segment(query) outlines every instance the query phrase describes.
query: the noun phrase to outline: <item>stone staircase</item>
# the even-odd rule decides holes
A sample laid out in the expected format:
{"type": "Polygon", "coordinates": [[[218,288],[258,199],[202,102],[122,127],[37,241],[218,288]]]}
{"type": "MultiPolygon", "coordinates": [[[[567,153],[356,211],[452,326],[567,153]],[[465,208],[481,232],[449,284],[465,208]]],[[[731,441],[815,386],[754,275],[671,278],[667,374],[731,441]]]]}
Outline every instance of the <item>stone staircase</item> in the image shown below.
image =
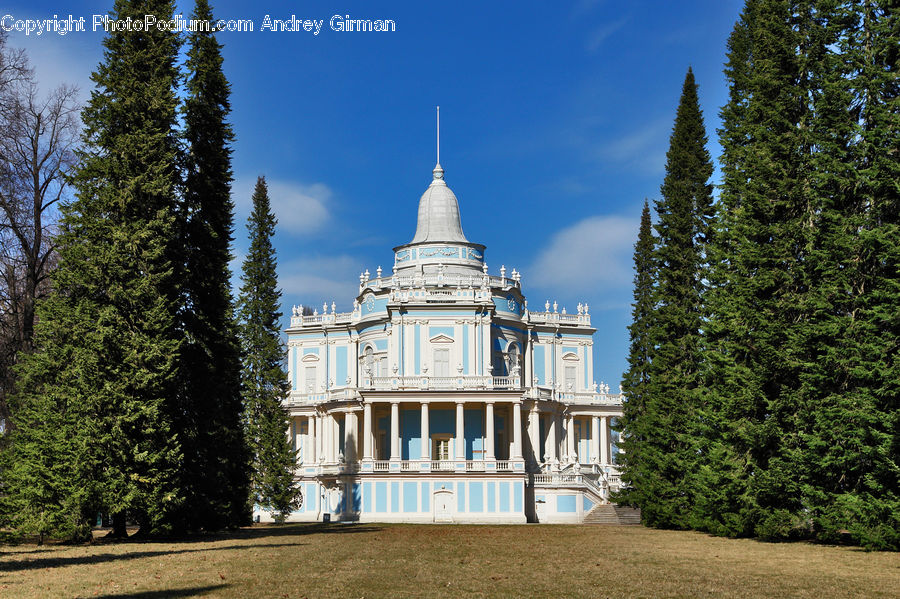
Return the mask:
{"type": "Polygon", "coordinates": [[[598,504],[586,515],[583,521],[584,524],[626,525],[636,525],[640,524],[640,510],[635,508],[620,506],[612,504],[598,504]]]}

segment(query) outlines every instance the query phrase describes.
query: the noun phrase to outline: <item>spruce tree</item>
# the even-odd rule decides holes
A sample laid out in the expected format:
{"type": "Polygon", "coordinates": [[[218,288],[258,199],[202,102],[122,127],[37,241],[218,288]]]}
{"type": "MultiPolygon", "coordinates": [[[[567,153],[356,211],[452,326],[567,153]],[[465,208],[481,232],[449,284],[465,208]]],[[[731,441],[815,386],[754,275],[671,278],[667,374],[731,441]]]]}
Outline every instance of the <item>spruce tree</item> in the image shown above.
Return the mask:
{"type": "Polygon", "coordinates": [[[801,489],[806,478],[799,434],[810,405],[805,404],[799,377],[808,358],[805,339],[810,303],[808,274],[805,267],[815,209],[810,182],[811,172],[810,111],[807,100],[811,92],[808,4],[770,0],[749,0],[729,42],[729,103],[722,109],[723,185],[720,200],[721,223],[716,232],[710,300],[708,403],[715,408],[708,419],[725,441],[714,446],[722,473],[706,482],[705,526],[719,533],[780,538],[798,534],[804,519],[801,489]]]}
{"type": "MultiPolygon", "coordinates": [[[[168,531],[181,502],[180,473],[183,461],[174,420],[180,337],[177,326],[179,291],[173,272],[177,254],[176,199],[177,173],[176,94],[178,38],[174,33],[152,30],[111,34],[104,40],[104,59],[92,77],[96,87],[82,115],[85,126],[80,164],[72,180],[77,198],[63,209],[58,268],[53,275],[54,295],[39,308],[35,357],[24,362],[23,420],[16,424],[31,429],[16,451],[19,456],[34,454],[31,442],[42,443],[54,438],[50,429],[57,421],[47,416],[54,411],[65,416],[66,431],[77,431],[58,452],[72,457],[72,485],[66,497],[58,499],[81,530],[94,510],[105,509],[112,515],[116,534],[125,535],[125,516],[135,519],[145,533],[168,531]]],[[[143,20],[145,15],[154,15],[161,21],[172,19],[173,2],[158,0],[116,0],[112,14],[115,19],[143,20]]],[[[58,465],[35,464],[35,471],[52,476],[58,465]]]]}
{"type": "MultiPolygon", "coordinates": [[[[184,117],[187,152],[183,211],[184,227],[183,239],[184,261],[183,279],[185,344],[182,354],[183,405],[181,426],[185,449],[185,484],[191,516],[187,523],[193,527],[212,529],[240,525],[249,521],[246,502],[249,491],[248,460],[241,419],[241,371],[240,348],[232,305],[229,264],[233,227],[233,202],[230,195],[232,130],[228,123],[230,86],[222,70],[221,48],[213,32],[201,29],[191,34],[186,68],[188,73],[184,117]]],[[[197,0],[193,20],[213,22],[212,12],[207,0],[197,0]]]]}
{"type": "Polygon", "coordinates": [[[712,188],[709,182],[713,168],[706,146],[707,140],[693,73],[687,70],[667,154],[666,173],[661,189],[661,199],[656,202],[657,221],[654,260],[657,276],[650,340],[653,351],[649,366],[649,381],[645,388],[643,425],[646,434],[640,452],[653,474],[643,480],[642,520],[652,526],[688,528],[694,499],[693,477],[700,455],[697,421],[701,396],[701,340],[706,252],[712,215],[712,188]]]}
{"type": "Polygon", "coordinates": [[[643,461],[642,449],[644,442],[652,437],[652,431],[646,430],[645,408],[647,401],[646,395],[649,384],[649,371],[653,350],[650,333],[654,311],[654,290],[656,274],[653,257],[654,244],[650,208],[645,199],[641,216],[639,232],[633,258],[635,271],[632,310],[632,323],[629,327],[630,342],[628,360],[629,368],[623,375],[622,389],[625,396],[622,418],[617,419],[615,430],[619,433],[619,446],[621,450],[618,457],[624,487],[615,498],[617,502],[638,506],[643,505],[647,499],[644,482],[654,475],[648,464],[643,461]]]}
{"type": "Polygon", "coordinates": [[[246,436],[251,454],[251,501],[262,509],[272,511],[276,520],[283,520],[297,505],[298,492],[293,481],[296,455],[287,438],[288,415],[282,403],[288,392],[287,373],[283,370],[284,350],[279,328],[281,314],[279,304],[281,294],[277,287],[275,251],[271,242],[277,221],[271,211],[266,182],[259,177],[252,198],[253,209],[248,224],[250,248],[242,267],[242,284],[239,300],[240,338],[244,356],[243,389],[246,436]]]}

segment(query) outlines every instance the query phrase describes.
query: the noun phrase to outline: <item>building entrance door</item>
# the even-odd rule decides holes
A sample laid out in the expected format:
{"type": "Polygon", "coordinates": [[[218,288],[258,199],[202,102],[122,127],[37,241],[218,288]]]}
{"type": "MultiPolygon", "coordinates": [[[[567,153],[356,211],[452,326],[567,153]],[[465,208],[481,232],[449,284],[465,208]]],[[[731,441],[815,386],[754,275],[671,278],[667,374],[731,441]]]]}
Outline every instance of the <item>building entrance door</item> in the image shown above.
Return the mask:
{"type": "Polygon", "coordinates": [[[453,522],[453,490],[443,488],[435,491],[433,499],[434,511],[434,522],[453,522]]]}

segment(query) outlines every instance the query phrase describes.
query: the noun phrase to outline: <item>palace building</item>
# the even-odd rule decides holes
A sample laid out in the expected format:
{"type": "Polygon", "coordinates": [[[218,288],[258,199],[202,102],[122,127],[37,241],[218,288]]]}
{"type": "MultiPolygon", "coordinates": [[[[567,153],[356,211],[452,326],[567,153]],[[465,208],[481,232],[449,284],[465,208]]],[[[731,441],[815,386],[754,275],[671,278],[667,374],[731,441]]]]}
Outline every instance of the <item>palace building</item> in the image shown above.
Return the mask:
{"type": "Polygon", "coordinates": [[[592,381],[593,333],[588,306],[579,304],[574,314],[548,302],[538,311],[526,302],[519,271],[489,273],[484,245],[468,241],[462,230],[458,200],[445,181],[439,154],[432,181],[419,200],[417,228],[411,242],[395,247],[393,272],[362,273],[352,312],[336,313],[334,302],[311,315],[294,306],[287,334],[290,393],[285,403],[290,415],[290,437],[297,452],[296,480],[303,493],[302,507],[289,518],[296,521],[441,522],[471,523],[580,522],[593,507],[607,503],[608,493],[619,485],[611,420],[621,415],[623,397],[592,381]]]}

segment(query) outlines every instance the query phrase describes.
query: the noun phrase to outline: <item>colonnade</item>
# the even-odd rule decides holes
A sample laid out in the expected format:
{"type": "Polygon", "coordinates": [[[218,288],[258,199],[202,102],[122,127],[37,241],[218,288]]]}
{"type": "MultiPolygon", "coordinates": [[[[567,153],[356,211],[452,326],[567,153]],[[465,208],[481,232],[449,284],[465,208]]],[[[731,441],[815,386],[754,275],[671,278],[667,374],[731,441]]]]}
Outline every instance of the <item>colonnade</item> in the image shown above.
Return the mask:
{"type": "MultiPolygon", "coordinates": [[[[512,422],[510,427],[512,436],[508,454],[509,460],[522,460],[526,454],[530,464],[590,463],[606,465],[611,463],[610,424],[611,415],[576,415],[559,410],[551,412],[532,408],[526,413],[526,425],[530,451],[523,451],[523,402],[470,402],[437,402],[455,404],[455,439],[465,439],[465,407],[475,405],[483,406],[484,422],[482,460],[493,461],[497,459],[495,432],[495,403],[511,407],[512,422]],[[588,455],[581,455],[583,448],[576,438],[576,417],[582,422],[582,441],[587,440],[589,445],[588,455]],[[539,422],[542,418],[545,424],[542,439],[539,422]],[[589,423],[590,435],[586,430],[589,423]]],[[[344,448],[343,459],[346,463],[377,460],[373,409],[380,405],[389,405],[389,438],[385,439],[389,461],[400,461],[402,454],[400,427],[400,403],[409,404],[415,402],[403,401],[366,401],[361,405],[326,413],[317,412],[306,416],[307,433],[302,440],[302,461],[308,464],[320,462],[332,464],[339,461],[339,413],[344,417],[344,448]],[[359,438],[363,441],[358,449],[359,438]]],[[[421,453],[408,459],[424,461],[438,458],[432,456],[430,402],[419,401],[421,453]]],[[[452,461],[466,461],[465,443],[455,442],[453,455],[446,456],[452,461]]]]}

